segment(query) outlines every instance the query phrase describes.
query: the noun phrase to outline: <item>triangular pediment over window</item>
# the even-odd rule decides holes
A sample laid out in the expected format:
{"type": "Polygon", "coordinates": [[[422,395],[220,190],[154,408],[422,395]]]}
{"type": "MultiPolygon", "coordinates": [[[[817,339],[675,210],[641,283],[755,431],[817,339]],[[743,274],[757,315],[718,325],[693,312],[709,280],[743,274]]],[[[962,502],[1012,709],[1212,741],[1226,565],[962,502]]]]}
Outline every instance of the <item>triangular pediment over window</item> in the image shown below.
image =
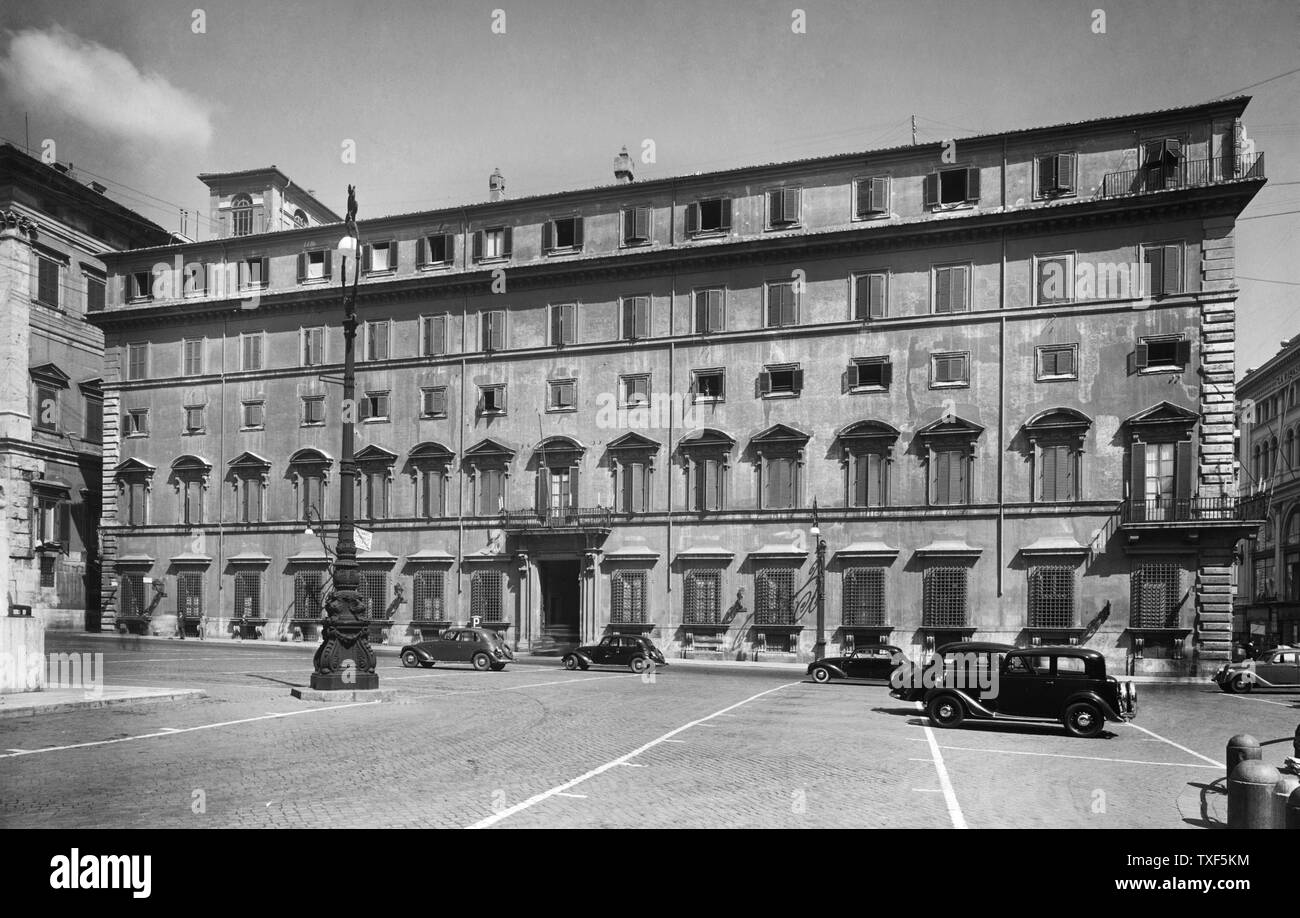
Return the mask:
{"type": "Polygon", "coordinates": [[[132,474],[139,474],[152,475],[155,471],[157,467],[136,458],[128,458],[119,463],[114,470],[117,475],[132,474]]]}
{"type": "Polygon", "coordinates": [[[490,438],[485,438],[466,450],[465,455],[467,459],[474,458],[511,459],[516,454],[516,450],[511,446],[490,438]]]}
{"type": "Polygon", "coordinates": [[[1161,425],[1175,425],[1190,426],[1200,419],[1194,411],[1164,401],[1153,407],[1149,408],[1130,417],[1124,423],[1132,428],[1161,425]]]}
{"type": "Polygon", "coordinates": [[[607,449],[614,450],[631,450],[635,449],[658,450],[661,444],[657,441],[635,432],[628,432],[614,439],[608,444],[607,449]]]}
{"type": "Polygon", "coordinates": [[[255,469],[261,471],[269,469],[271,465],[270,461],[250,451],[245,451],[229,463],[230,469],[255,469]]]}
{"type": "Polygon", "coordinates": [[[60,389],[67,389],[71,378],[54,363],[47,363],[29,368],[29,374],[32,380],[40,384],[60,389]]]}
{"type": "Polygon", "coordinates": [[[776,424],[753,436],[750,442],[756,446],[802,446],[807,443],[811,435],[795,428],[784,424],[776,424]]]}
{"type": "Polygon", "coordinates": [[[986,428],[959,416],[947,415],[917,430],[917,437],[958,437],[973,440],[979,437],[986,428]]]}
{"type": "Polygon", "coordinates": [[[371,444],[356,452],[354,458],[357,463],[384,463],[391,464],[396,461],[397,455],[391,451],[379,446],[371,444]]]}

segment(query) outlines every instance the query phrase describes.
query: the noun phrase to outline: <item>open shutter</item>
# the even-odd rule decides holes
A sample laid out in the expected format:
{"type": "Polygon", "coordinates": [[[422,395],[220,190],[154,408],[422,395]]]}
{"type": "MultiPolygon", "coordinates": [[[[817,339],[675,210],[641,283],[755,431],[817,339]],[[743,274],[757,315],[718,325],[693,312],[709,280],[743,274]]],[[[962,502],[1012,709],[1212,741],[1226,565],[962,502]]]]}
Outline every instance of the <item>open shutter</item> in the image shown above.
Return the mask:
{"type": "Polygon", "coordinates": [[[361,262],[361,274],[369,273],[372,269],[372,263],[373,247],[369,244],[362,245],[361,262]]]}
{"type": "Polygon", "coordinates": [[[871,283],[871,275],[860,275],[855,278],[854,305],[854,318],[864,322],[870,315],[871,299],[870,295],[871,283]]]}
{"type": "Polygon", "coordinates": [[[802,391],[803,385],[804,372],[802,368],[797,368],[792,373],[792,383],[793,389],[796,394],[802,391]]]}
{"type": "Polygon", "coordinates": [[[783,190],[782,195],[783,200],[782,209],[785,222],[796,223],[800,220],[801,188],[789,188],[783,190]]]}
{"type": "Polygon", "coordinates": [[[585,218],[577,216],[574,220],[574,249],[581,250],[584,246],[584,228],[585,218]]]}
{"type": "Polygon", "coordinates": [[[1069,501],[1077,499],[1075,475],[1078,462],[1078,453],[1067,446],[1062,446],[1058,460],[1058,500],[1069,501]]]}
{"type": "Polygon", "coordinates": [[[940,268],[935,271],[935,313],[940,314],[952,312],[952,302],[953,270],[945,268],[940,268]]]}
{"type": "Polygon", "coordinates": [[[869,497],[868,483],[870,475],[870,462],[871,454],[859,454],[854,457],[853,465],[854,475],[851,507],[868,507],[869,497]]]}
{"type": "Polygon", "coordinates": [[[732,201],[728,198],[721,199],[721,216],[720,227],[721,231],[726,232],[730,231],[732,223],[732,201]]]}
{"type": "Polygon", "coordinates": [[[323,265],[323,275],[328,281],[332,276],[333,251],[328,248],[324,250],[323,265]]]}
{"type": "Polygon", "coordinates": [[[636,240],[648,241],[650,237],[650,226],[651,212],[649,207],[638,207],[634,209],[635,217],[635,225],[634,230],[636,240]]]}
{"type": "Polygon", "coordinates": [[[874,319],[884,318],[886,311],[885,305],[886,297],[886,278],[884,274],[874,274],[869,276],[869,318],[874,319]]]}
{"type": "Polygon", "coordinates": [[[453,264],[455,261],[455,244],[456,238],[454,234],[444,234],[444,247],[443,251],[444,261],[448,264],[453,264]]]}
{"type": "Polygon", "coordinates": [[[892,382],[892,362],[886,360],[883,364],[881,370],[882,387],[888,388],[892,382]]]}
{"type": "Polygon", "coordinates": [[[978,203],[980,199],[980,170],[976,167],[967,167],[967,174],[966,190],[965,201],[968,203],[978,203]]]}
{"type": "Polygon", "coordinates": [[[1163,285],[1165,277],[1165,268],[1164,247],[1154,246],[1143,249],[1143,267],[1148,275],[1144,280],[1143,294],[1147,296],[1159,295],[1165,292],[1163,285]]]}
{"type": "Polygon", "coordinates": [[[686,212],[686,231],[687,235],[692,235],[699,232],[699,206],[698,202],[693,202],[687,205],[686,212]]]}
{"type": "Polygon", "coordinates": [[[301,283],[307,278],[309,257],[306,252],[300,252],[297,259],[298,282],[301,283]]]}
{"type": "Polygon", "coordinates": [[[858,364],[854,362],[850,362],[847,369],[847,384],[849,388],[853,388],[859,385],[859,368],[858,364]]]}
{"type": "Polygon", "coordinates": [[[1182,339],[1177,342],[1176,347],[1176,361],[1180,366],[1185,367],[1191,362],[1191,343],[1190,339],[1182,339]]]}
{"type": "Polygon", "coordinates": [[[504,350],[505,314],[503,311],[494,311],[491,315],[492,320],[491,327],[491,341],[493,350],[504,350]]]}
{"type": "Polygon", "coordinates": [[[503,231],[503,235],[504,239],[503,244],[503,255],[507,258],[511,257],[512,253],[512,227],[506,226],[503,231]]]}
{"type": "Polygon", "coordinates": [[[639,208],[632,207],[623,210],[623,237],[624,243],[628,243],[640,240],[637,231],[637,220],[639,208]]]}
{"type": "Polygon", "coordinates": [[[543,223],[543,239],[542,246],[544,252],[550,252],[554,247],[554,240],[555,236],[554,221],[548,220],[543,223]]]}
{"type": "Polygon", "coordinates": [[[889,209],[889,178],[884,176],[870,178],[869,206],[872,213],[887,213],[889,209]]]}
{"type": "Polygon", "coordinates": [[[1037,190],[1040,197],[1048,195],[1057,188],[1057,178],[1058,158],[1050,155],[1038,158],[1038,173],[1037,190]]]}
{"type": "Polygon", "coordinates": [[[951,270],[951,291],[950,312],[965,312],[968,307],[967,298],[968,276],[969,267],[961,266],[951,270]]]}
{"type": "Polygon", "coordinates": [[[574,465],[568,468],[569,473],[567,482],[568,488],[568,506],[575,509],[579,507],[579,480],[580,466],[574,465]]]}
{"type": "Polygon", "coordinates": [[[62,545],[65,551],[70,550],[71,508],[71,503],[67,501],[60,501],[56,507],[56,530],[55,537],[62,545]]]}
{"type": "Polygon", "coordinates": [[[560,307],[560,342],[566,344],[572,344],[576,339],[575,329],[576,305],[572,304],[565,304],[560,307]]]}
{"type": "Polygon", "coordinates": [[[721,331],[723,327],[723,290],[711,290],[707,292],[708,308],[708,331],[721,331]]]}
{"type": "Polygon", "coordinates": [[[630,506],[633,512],[646,512],[646,467],[644,463],[635,463],[630,466],[630,474],[632,493],[630,506]]]}
{"type": "Polygon", "coordinates": [[[963,504],[967,502],[966,489],[967,458],[965,454],[956,452],[952,454],[949,466],[950,472],[950,499],[955,503],[963,504]]]}
{"type": "Polygon", "coordinates": [[[1129,500],[1137,504],[1145,500],[1146,450],[1146,443],[1136,442],[1131,445],[1129,483],[1129,500]]]}
{"type": "Polygon", "coordinates": [[[1182,292],[1181,252],[1179,244],[1171,244],[1163,247],[1163,276],[1162,293],[1167,294],[1173,294],[1182,292]]]}
{"type": "Polygon", "coordinates": [[[1062,192],[1073,192],[1075,188],[1076,157],[1074,153],[1064,153],[1055,155],[1055,189],[1062,192]]]}
{"type": "Polygon", "coordinates": [[[759,377],[759,395],[765,395],[771,392],[771,375],[769,371],[765,370],[760,372],[759,377]]]}
{"type": "Polygon", "coordinates": [[[1148,346],[1144,341],[1136,345],[1134,353],[1134,362],[1136,370],[1143,370],[1147,368],[1149,363],[1149,350],[1148,346]]]}
{"type": "Polygon", "coordinates": [[[644,338],[649,336],[649,322],[650,300],[647,296],[635,297],[634,303],[635,321],[635,333],[638,338],[644,338]]]}
{"type": "Polygon", "coordinates": [[[432,262],[429,241],[428,237],[422,236],[417,239],[417,257],[416,261],[417,267],[426,266],[432,262]]]}
{"type": "Polygon", "coordinates": [[[769,223],[772,225],[777,225],[785,222],[782,191],[780,189],[767,192],[769,215],[769,223]]]}
{"type": "Polygon", "coordinates": [[[931,172],[924,177],[924,206],[933,206],[939,204],[939,176],[937,172],[931,172]]]}
{"type": "Polygon", "coordinates": [[[1182,441],[1175,444],[1176,464],[1175,492],[1177,499],[1186,500],[1192,496],[1193,488],[1193,469],[1192,462],[1194,455],[1193,445],[1191,441],[1182,441]]]}
{"type": "Polygon", "coordinates": [[[537,485],[536,494],[536,506],[539,512],[546,513],[550,508],[551,474],[550,468],[544,465],[539,467],[536,481],[537,485]]]}
{"type": "Polygon", "coordinates": [[[473,260],[476,262],[483,260],[484,242],[484,234],[482,230],[474,232],[473,241],[473,260]]]}

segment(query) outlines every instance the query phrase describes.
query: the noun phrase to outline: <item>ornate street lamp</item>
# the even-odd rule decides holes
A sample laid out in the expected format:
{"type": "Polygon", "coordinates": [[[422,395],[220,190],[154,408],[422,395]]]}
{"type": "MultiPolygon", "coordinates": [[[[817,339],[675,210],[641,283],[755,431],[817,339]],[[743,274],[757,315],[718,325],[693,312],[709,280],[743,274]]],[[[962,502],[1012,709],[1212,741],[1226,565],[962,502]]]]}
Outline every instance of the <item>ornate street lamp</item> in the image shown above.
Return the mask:
{"type": "Polygon", "coordinates": [[[814,649],[814,658],[819,661],[825,657],[825,566],[827,543],[821,537],[821,532],[818,521],[816,499],[814,498],[812,509],[812,525],[809,532],[816,542],[816,559],[815,563],[816,591],[816,641],[814,649]]]}
{"type": "Polygon", "coordinates": [[[359,258],[361,249],[355,220],[357,208],[354,186],[349,185],[345,235],[336,246],[342,261],[340,274],[345,313],[343,325],[345,344],[343,392],[342,455],[340,465],[340,521],[336,555],[331,572],[332,590],[324,605],[326,616],[322,624],[322,643],[315,653],[311,689],[352,691],[378,689],[375,655],[369,643],[369,610],[367,601],[358,592],[360,581],[354,538],[354,497],[357,471],[354,456],[356,299],[360,271],[359,258]],[[351,291],[346,287],[348,258],[353,259],[354,275],[351,291]]]}

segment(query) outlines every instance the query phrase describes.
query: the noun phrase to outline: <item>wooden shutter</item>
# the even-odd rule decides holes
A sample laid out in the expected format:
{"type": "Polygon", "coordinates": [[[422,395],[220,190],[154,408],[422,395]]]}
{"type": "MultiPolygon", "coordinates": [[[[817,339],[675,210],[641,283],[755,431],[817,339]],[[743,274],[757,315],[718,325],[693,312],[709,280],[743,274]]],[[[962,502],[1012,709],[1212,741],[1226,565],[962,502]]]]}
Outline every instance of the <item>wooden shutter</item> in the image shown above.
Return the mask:
{"type": "Polygon", "coordinates": [[[447,394],[446,389],[440,388],[433,391],[433,411],[437,414],[445,414],[447,409],[447,394]]]}
{"type": "Polygon", "coordinates": [[[854,318],[863,322],[870,317],[871,295],[870,295],[872,275],[860,275],[855,278],[854,305],[854,318]]]}
{"type": "Polygon", "coordinates": [[[1178,499],[1185,500],[1191,497],[1193,489],[1193,469],[1192,462],[1194,452],[1191,441],[1182,441],[1175,445],[1176,468],[1175,473],[1175,494],[1178,499]]]}
{"type": "Polygon", "coordinates": [[[1158,165],[1162,158],[1164,151],[1164,141],[1156,140],[1143,143],[1144,155],[1143,165],[1158,165]]]}
{"type": "Polygon", "coordinates": [[[1181,339],[1176,344],[1176,361],[1180,366],[1185,367],[1191,362],[1191,343],[1190,339],[1181,339]]]}
{"type": "Polygon", "coordinates": [[[55,539],[61,543],[65,551],[70,550],[71,506],[70,501],[61,501],[56,505],[55,514],[55,539]]]}
{"type": "Polygon", "coordinates": [[[447,317],[444,315],[433,318],[433,342],[434,354],[440,355],[445,353],[447,349],[447,317]]]}
{"type": "Polygon", "coordinates": [[[1054,446],[1043,446],[1040,451],[1040,458],[1042,467],[1040,471],[1040,484],[1041,500],[1048,502],[1057,501],[1057,476],[1058,448],[1054,446]]]}
{"type": "Polygon", "coordinates": [[[1153,246],[1143,249],[1143,259],[1144,267],[1149,273],[1146,288],[1143,293],[1148,296],[1160,295],[1165,292],[1163,285],[1165,278],[1164,251],[1163,247],[1153,246]]]}
{"type": "Polygon", "coordinates": [[[512,253],[512,227],[506,226],[503,231],[503,256],[507,258],[511,257],[512,253]]]}
{"type": "Polygon", "coordinates": [[[456,238],[454,234],[443,234],[444,244],[444,249],[443,253],[445,263],[452,264],[455,260],[455,244],[456,238]]]}
{"type": "Polygon", "coordinates": [[[576,509],[579,505],[579,480],[580,468],[577,464],[569,467],[569,474],[567,483],[568,493],[568,506],[576,509]]]}
{"type": "Polygon", "coordinates": [[[625,243],[636,241],[639,239],[637,232],[637,224],[638,208],[630,207],[623,210],[623,238],[625,243]]]}
{"type": "Polygon", "coordinates": [[[1162,293],[1167,294],[1182,293],[1181,253],[1179,244],[1171,244],[1163,247],[1163,274],[1162,293]]]}
{"type": "Polygon", "coordinates": [[[867,506],[883,506],[885,502],[885,473],[886,465],[883,455],[875,452],[867,453],[867,506]]]}
{"type": "Polygon", "coordinates": [[[298,254],[297,262],[298,282],[301,283],[307,278],[308,272],[309,256],[307,252],[302,252],[298,254]]]}
{"type": "Polygon", "coordinates": [[[1057,156],[1049,155],[1037,158],[1038,168],[1038,174],[1037,189],[1039,196],[1048,196],[1056,187],[1056,175],[1058,163],[1057,156]]]}
{"type": "Polygon", "coordinates": [[[585,221],[582,216],[574,218],[574,228],[573,232],[574,244],[574,249],[581,250],[584,246],[584,225],[585,221]]]}
{"type": "Polygon", "coordinates": [[[924,177],[924,206],[933,206],[939,204],[939,174],[936,172],[931,172],[924,177]]]}
{"type": "Polygon", "coordinates": [[[636,239],[644,241],[648,241],[650,237],[650,226],[651,212],[649,207],[637,207],[634,209],[635,217],[635,223],[634,230],[636,239]]]}
{"type": "Polygon", "coordinates": [[[636,298],[624,298],[622,305],[622,337],[625,339],[633,339],[638,337],[636,330],[636,298]]]}
{"type": "Polygon", "coordinates": [[[699,232],[700,215],[698,202],[693,202],[687,205],[686,212],[686,234],[691,235],[699,232]]]}
{"type": "Polygon", "coordinates": [[[1134,365],[1137,370],[1142,370],[1147,368],[1149,364],[1149,350],[1148,346],[1145,342],[1141,342],[1136,345],[1134,353],[1134,365]]]}
{"type": "Polygon", "coordinates": [[[768,191],[769,221],[770,225],[776,225],[785,222],[784,209],[784,197],[782,191],[778,190],[768,191]]]}
{"type": "Polygon", "coordinates": [[[892,362],[889,360],[885,360],[881,369],[881,383],[883,387],[888,388],[892,382],[892,362]]]}
{"type": "Polygon", "coordinates": [[[560,345],[564,344],[562,315],[564,307],[561,305],[552,305],[550,312],[551,325],[550,336],[552,345],[560,345]]]}
{"type": "Polygon", "coordinates": [[[952,452],[949,464],[949,497],[952,502],[960,504],[966,503],[966,457],[963,453],[952,452]]]}
{"type": "Polygon", "coordinates": [[[879,319],[884,317],[886,313],[886,276],[882,274],[871,274],[869,278],[868,290],[869,314],[870,319],[879,319]]]}
{"type": "Polygon", "coordinates": [[[1060,446],[1058,456],[1057,499],[1061,501],[1069,501],[1077,499],[1075,476],[1077,465],[1078,454],[1068,446],[1060,446]]]}
{"type": "Polygon", "coordinates": [[[368,273],[372,270],[373,258],[373,246],[369,244],[362,245],[361,266],[361,273],[368,273]]]}
{"type": "Polygon", "coordinates": [[[1141,502],[1145,500],[1146,461],[1146,443],[1136,442],[1131,445],[1129,484],[1129,500],[1135,502],[1141,502]]]}
{"type": "Polygon", "coordinates": [[[935,274],[936,289],[935,294],[935,314],[952,312],[951,304],[952,300],[953,270],[949,268],[937,268],[935,274]]]}
{"type": "Polygon", "coordinates": [[[771,372],[764,370],[759,373],[759,391],[760,395],[764,395],[770,393],[771,389],[771,372]]]}
{"type": "Polygon", "coordinates": [[[332,273],[333,251],[327,248],[323,254],[323,277],[328,280],[332,277],[332,273]]]}
{"type": "Polygon", "coordinates": [[[631,484],[631,501],[628,505],[632,512],[644,512],[646,508],[645,494],[646,490],[646,467],[644,463],[634,463],[627,467],[631,484]]]}
{"type": "Polygon", "coordinates": [[[474,232],[473,241],[473,261],[478,262],[483,259],[484,243],[484,232],[480,230],[474,232]]]}
{"type": "Polygon", "coordinates": [[[933,503],[937,505],[942,505],[950,503],[950,454],[946,452],[935,452],[934,457],[934,477],[935,493],[933,503]]]}
{"type": "Polygon", "coordinates": [[[721,199],[721,212],[720,229],[725,232],[730,231],[732,222],[731,216],[732,212],[732,201],[728,198],[721,199]]]}
{"type": "Polygon", "coordinates": [[[536,494],[535,507],[539,512],[544,513],[550,509],[551,471],[549,467],[542,465],[538,469],[536,480],[536,494]]]}
{"type": "Polygon", "coordinates": [[[868,507],[869,495],[868,483],[870,472],[870,458],[872,454],[857,454],[854,458],[853,468],[854,472],[852,499],[851,507],[868,507]]]}
{"type": "Polygon", "coordinates": [[[632,299],[632,318],[633,322],[632,331],[635,338],[648,338],[649,307],[650,301],[648,296],[637,296],[632,299]]]}
{"type": "Polygon", "coordinates": [[[546,220],[543,225],[543,241],[542,243],[543,251],[548,252],[554,250],[554,241],[556,236],[555,227],[555,221],[551,220],[546,220]]]}
{"type": "Polygon", "coordinates": [[[505,313],[503,311],[495,311],[489,314],[491,319],[490,327],[491,335],[491,346],[492,350],[504,350],[505,313]]]}
{"type": "Polygon", "coordinates": [[[975,167],[967,167],[967,174],[966,190],[965,201],[968,203],[978,203],[980,199],[980,170],[975,167]]]}
{"type": "Polygon", "coordinates": [[[707,291],[708,313],[708,331],[722,331],[724,326],[724,314],[723,309],[724,295],[722,290],[715,289],[707,291]]]}
{"type": "Polygon", "coordinates": [[[967,297],[968,269],[965,265],[951,269],[951,291],[950,312],[964,312],[968,309],[967,297]]]}
{"type": "Polygon", "coordinates": [[[560,341],[565,344],[573,344],[576,340],[576,304],[564,304],[559,307],[560,313],[560,341]]]}
{"type": "Polygon", "coordinates": [[[1055,189],[1062,192],[1073,192],[1075,188],[1076,155],[1072,153],[1057,154],[1053,159],[1055,163],[1055,189]]]}
{"type": "Polygon", "coordinates": [[[694,294],[695,298],[695,329],[697,333],[704,333],[710,331],[709,322],[709,291],[698,291],[694,294]]]}
{"type": "Polygon", "coordinates": [[[1075,371],[1074,360],[1074,350],[1071,348],[1064,348],[1056,352],[1055,369],[1056,375],[1074,375],[1075,371]]]}
{"type": "Polygon", "coordinates": [[[851,361],[847,369],[847,384],[850,389],[860,385],[859,367],[856,362],[851,361]]]}
{"type": "Polygon", "coordinates": [[[804,372],[802,368],[797,368],[792,371],[792,386],[795,393],[801,392],[803,387],[804,372]]]}
{"type": "Polygon", "coordinates": [[[889,188],[890,178],[883,176],[870,178],[869,206],[872,213],[887,213],[889,209],[889,188]]]}
{"type": "Polygon", "coordinates": [[[705,460],[705,509],[712,510],[721,509],[721,463],[715,459],[705,460]]]}
{"type": "Polygon", "coordinates": [[[782,190],[782,212],[784,220],[789,223],[798,223],[800,218],[801,188],[788,188],[782,190]]]}
{"type": "Polygon", "coordinates": [[[417,258],[416,262],[417,266],[426,266],[432,262],[432,255],[428,237],[422,236],[417,239],[417,258]]]}

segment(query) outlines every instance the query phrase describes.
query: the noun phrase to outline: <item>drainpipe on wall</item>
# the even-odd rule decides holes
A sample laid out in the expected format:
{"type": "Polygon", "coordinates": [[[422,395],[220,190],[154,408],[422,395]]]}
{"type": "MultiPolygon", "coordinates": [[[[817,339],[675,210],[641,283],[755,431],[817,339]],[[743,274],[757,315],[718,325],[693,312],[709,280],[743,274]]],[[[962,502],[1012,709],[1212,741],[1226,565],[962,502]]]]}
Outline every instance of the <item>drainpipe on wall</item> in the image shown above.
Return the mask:
{"type": "MultiPolygon", "coordinates": [[[[998,515],[996,539],[996,594],[1000,599],[1004,593],[1004,559],[1005,517],[1004,490],[1005,439],[1006,327],[1006,233],[1005,228],[1000,232],[1001,246],[999,291],[999,342],[998,346],[999,378],[998,425],[997,448],[998,453],[997,468],[998,482],[997,489],[998,515]]],[[[1005,213],[1006,199],[1007,143],[1004,137],[1001,168],[1000,197],[1001,208],[1005,213]]]]}

